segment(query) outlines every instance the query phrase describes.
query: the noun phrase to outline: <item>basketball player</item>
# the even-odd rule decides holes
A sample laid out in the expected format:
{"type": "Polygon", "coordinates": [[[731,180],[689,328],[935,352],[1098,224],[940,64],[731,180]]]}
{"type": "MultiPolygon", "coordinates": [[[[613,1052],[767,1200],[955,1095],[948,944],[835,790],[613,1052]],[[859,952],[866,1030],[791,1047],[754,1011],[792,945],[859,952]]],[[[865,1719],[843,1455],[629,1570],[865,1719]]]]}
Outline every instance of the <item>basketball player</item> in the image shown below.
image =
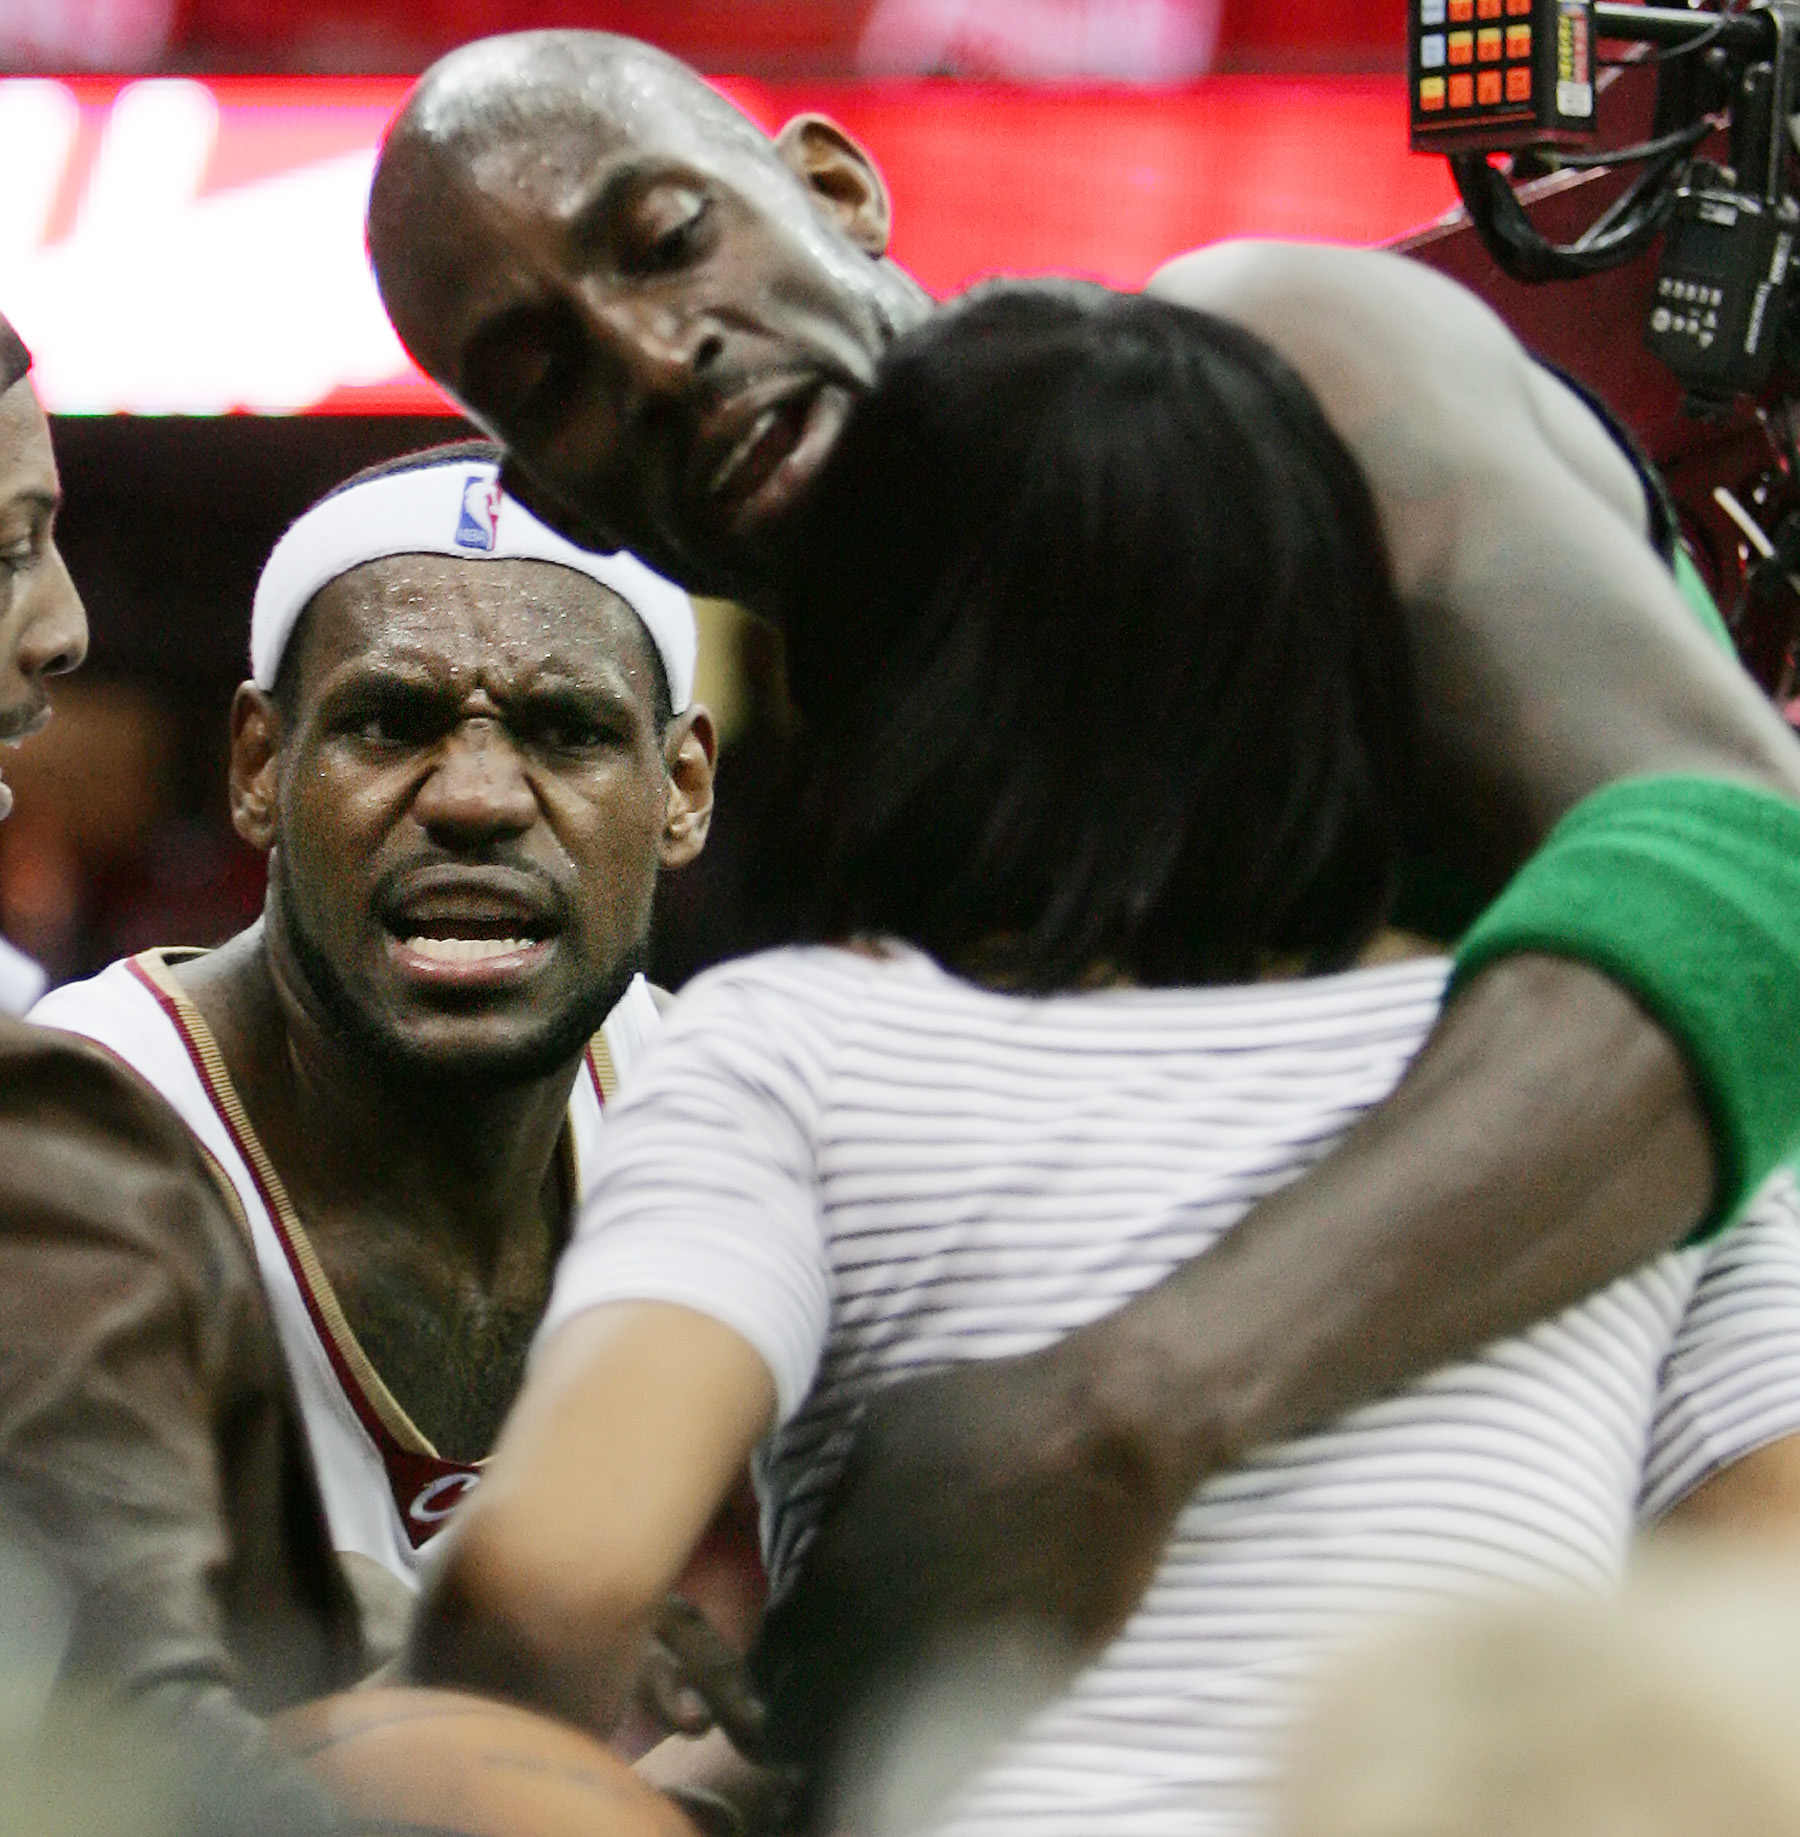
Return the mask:
{"type": "MultiPolygon", "coordinates": [[[[46,420],[27,376],[31,357],[11,325],[0,317],[0,528],[0,574],[5,590],[0,605],[0,744],[17,745],[49,719],[46,679],[79,666],[86,652],[85,614],[54,540],[54,521],[60,501],[60,488],[46,420]]],[[[0,937],[0,1014],[22,1014],[42,989],[44,978],[36,965],[0,937]]],[[[12,791],[0,777],[0,821],[12,810],[12,791]]]]}
{"type": "Polygon", "coordinates": [[[657,872],[697,855],[709,822],[714,738],[709,716],[691,701],[696,636],[688,597],[631,558],[575,550],[499,489],[494,451],[479,443],[429,451],[373,470],[330,492],[283,535],[260,578],[252,620],[252,672],[232,710],[231,796],[238,831],[270,856],[268,902],[258,923],[213,953],[153,949],[44,999],[34,1018],[96,1040],[160,1091],[207,1153],[244,1220],[296,1384],[337,1550],[362,1597],[372,1653],[392,1648],[434,1537],[472,1486],[516,1387],[570,1221],[591,1177],[603,1105],[658,1021],[640,966],[657,872]]]}
{"type": "MultiPolygon", "coordinates": [[[[1120,1303],[1233,1251],[1247,1208],[1289,1182],[1397,1082],[1443,999],[1446,960],[1354,968],[1391,906],[1417,752],[1406,633],[1359,468],[1301,384],[1262,340],[1166,302],[1042,282],[987,290],[900,340],[850,419],[804,513],[805,567],[785,599],[794,687],[816,757],[809,817],[826,945],[770,951],[695,982],[608,1129],[600,1185],[562,1267],[531,1380],[425,1607],[413,1656],[424,1677],[508,1689],[603,1728],[630,1684],[643,1627],[750,1447],[756,1443],[775,1590],[796,1574],[869,1400],[910,1377],[920,1412],[959,1408],[957,1366],[1031,1358],[1045,1382],[1079,1383],[1086,1341],[1132,1356],[1120,1303]]],[[[1603,1591],[1624,1572],[1635,1526],[1711,1513],[1702,1496],[1730,1472],[1739,1519],[1772,1519],[1800,1547],[1800,1213],[1789,1183],[1725,1236],[1664,1255],[1547,1322],[1217,1475],[1142,1467],[1125,1437],[1093,1453],[1079,1529],[1103,1578],[1085,1589],[1030,1554],[957,1631],[979,1659],[1023,1596],[1056,1598],[1073,1687],[978,1776],[943,1826],[961,1837],[1205,1837],[1254,1829],[1273,1742],[1321,1656],[1387,1616],[1494,1591],[1603,1591]],[[1160,1524],[1156,1558],[1138,1571],[1140,1513],[1160,1524]]],[[[778,1739],[793,1753],[829,1753],[852,1713],[841,1670],[796,1674],[777,1653],[778,1739]]],[[[963,1510],[972,1537],[989,1523],[979,1464],[944,1481],[947,1499],[891,1491],[887,1511],[963,1510]]],[[[879,1622],[864,1664],[894,1677],[935,1658],[903,1621],[879,1622]]],[[[879,1802],[823,1804],[815,1829],[868,1829],[879,1802]]],[[[996,1691],[967,1690],[950,1733],[994,1717],[996,1691]]],[[[995,1435],[1033,1423],[1025,1389],[995,1435]]]]}
{"type": "MultiPolygon", "coordinates": [[[[29,1823],[30,1792],[61,1783],[70,1817],[79,1802],[137,1829],[199,1832],[313,1837],[335,1828],[336,1812],[295,1768],[268,1753],[256,1714],[349,1684],[364,1665],[355,1605],[336,1569],[298,1410],[249,1252],[189,1134],[143,1084],[92,1047],[0,1014],[0,1620],[4,1620],[5,1722],[15,1814],[29,1823]],[[97,1745],[30,1757],[36,1717],[71,1700],[103,1711],[97,1745]],[[166,1738],[176,1743],[180,1786],[159,1810],[155,1764],[166,1738]],[[121,1726],[132,1728],[129,1771],[118,1774],[121,1726]]],[[[29,353],[0,318],[0,735],[16,742],[48,718],[47,678],[80,664],[87,646],[85,615],[53,539],[61,492],[45,419],[28,379],[29,353]]],[[[36,967],[0,946],[0,1011],[42,987],[36,967]]]]}
{"type": "MultiPolygon", "coordinates": [[[[1283,355],[1346,446],[1371,491],[1410,631],[1425,750],[1417,839],[1491,892],[1575,812],[1460,952],[1457,990],[1398,1089],[1320,1165],[1257,1209],[1230,1246],[1143,1302],[1079,1372],[1000,1362],[966,1367],[926,1412],[893,1390],[869,1412],[858,1465],[809,1565],[808,1587],[842,1571],[841,1613],[948,1625],[1003,1590],[1058,1616],[1061,1592],[1103,1587],[1119,1546],[1087,1543],[1079,1501],[1094,1475],[1069,1448],[1121,1448],[1148,1471],[1219,1465],[1547,1314],[1736,1208],[1792,1143],[1800,1105],[1789,1042],[1800,1029],[1800,751],[1748,681],[1709,645],[1646,534],[1668,541],[1665,511],[1594,414],[1534,365],[1481,303],[1423,268],[1373,252],[1233,243],[1175,261],[1150,291],[1250,327],[1283,355]],[[982,1472],[978,1532],[970,1494],[928,1476],[982,1472]],[[1692,774],[1720,789],[1699,817],[1684,804],[1692,774]]],[[[392,130],[377,167],[368,230],[385,303],[413,355],[508,446],[541,511],[594,546],[626,544],[693,588],[731,592],[779,613],[778,574],[804,494],[889,342],[932,310],[922,288],[887,259],[889,198],[869,157],[829,121],[801,116],[771,141],[683,67],[645,46],[605,35],[540,32],[464,46],[426,74],[392,130]]],[[[867,1626],[820,1614],[819,1637],[849,1652],[872,1648],[867,1626]]],[[[1144,1570],[1161,1547],[1151,1515],[1122,1568],[1144,1570]]]]}

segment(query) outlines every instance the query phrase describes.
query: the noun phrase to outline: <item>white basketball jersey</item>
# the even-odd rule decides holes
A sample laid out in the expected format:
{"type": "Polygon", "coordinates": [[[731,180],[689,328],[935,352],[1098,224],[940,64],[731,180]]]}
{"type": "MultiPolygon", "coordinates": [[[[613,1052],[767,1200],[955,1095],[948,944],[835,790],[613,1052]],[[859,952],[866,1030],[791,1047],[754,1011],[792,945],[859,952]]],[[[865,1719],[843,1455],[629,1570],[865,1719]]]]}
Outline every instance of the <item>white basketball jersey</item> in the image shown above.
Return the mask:
{"type": "MultiPolygon", "coordinates": [[[[55,989],[32,1010],[31,1020],[83,1036],[111,1052],[154,1087],[184,1120],[208,1156],[250,1239],[301,1406],[335,1547],[372,1560],[412,1589],[418,1587],[434,1536],[479,1479],[483,1463],[444,1459],[391,1394],[355,1337],[282,1182],[251,1127],[207,1024],[169,970],[170,964],[202,953],[163,950],[119,961],[91,980],[55,989]]],[[[652,1036],[661,1016],[642,976],[634,979],[591,1043],[571,1096],[565,1146],[573,1158],[571,1191],[586,1198],[606,1096],[652,1036]]]]}

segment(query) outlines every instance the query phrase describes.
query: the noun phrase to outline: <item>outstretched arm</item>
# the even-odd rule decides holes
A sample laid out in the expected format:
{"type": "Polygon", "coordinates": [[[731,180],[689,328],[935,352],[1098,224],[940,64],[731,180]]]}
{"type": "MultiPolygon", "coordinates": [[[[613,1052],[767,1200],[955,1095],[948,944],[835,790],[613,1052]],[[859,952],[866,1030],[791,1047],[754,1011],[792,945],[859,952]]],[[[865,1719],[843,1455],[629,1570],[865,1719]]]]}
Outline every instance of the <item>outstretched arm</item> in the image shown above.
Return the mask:
{"type": "Polygon", "coordinates": [[[686,1308],[650,1302],[602,1306],[572,1317],[545,1344],[415,1622],[406,1668],[419,1682],[461,1685],[537,1706],[604,1734],[612,1729],[631,1694],[652,1625],[686,1560],[774,1416],[774,1385],[760,1356],[732,1330],[686,1308]]]}
{"type": "MultiPolygon", "coordinates": [[[[876,1672],[927,1667],[970,1621],[1020,1615],[1090,1653],[1133,1608],[1176,1511],[1203,1474],[1556,1312],[1696,1229],[1714,1205],[1723,1155],[1688,1053],[1619,983],[1572,955],[1506,956],[1464,981],[1407,1079],[1310,1175],[1258,1206],[1224,1244],[1098,1326],[1030,1358],[968,1367],[888,1392],[871,1407],[856,1454],[796,1589],[769,1623],[757,1662],[775,1697],[777,1746],[799,1759],[825,1756],[876,1672]]],[[[1706,638],[1646,541],[1636,481],[1585,408],[1532,365],[1489,309],[1443,279],[1390,256],[1260,245],[1206,251],[1166,270],[1153,289],[1244,323],[1274,344],[1310,385],[1370,479],[1408,612],[1425,728],[1429,837],[1480,887],[1497,888],[1577,802],[1617,779],[1676,773],[1717,777],[1800,801],[1800,748],[1745,675],[1706,638]]],[[[1791,966],[1771,939],[1769,960],[1730,966],[1745,993],[1791,966]]],[[[1800,1084],[1786,1104],[1800,1126],[1800,1084]]]]}

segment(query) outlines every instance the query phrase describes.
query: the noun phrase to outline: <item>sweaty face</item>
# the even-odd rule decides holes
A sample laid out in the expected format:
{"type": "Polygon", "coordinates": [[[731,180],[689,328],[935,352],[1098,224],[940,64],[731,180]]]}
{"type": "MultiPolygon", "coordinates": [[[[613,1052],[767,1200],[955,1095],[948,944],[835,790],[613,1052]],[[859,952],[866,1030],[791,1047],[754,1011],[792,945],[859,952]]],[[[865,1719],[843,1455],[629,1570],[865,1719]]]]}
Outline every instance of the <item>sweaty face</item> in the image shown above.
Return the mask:
{"type": "Polygon", "coordinates": [[[681,86],[661,71],[624,71],[581,106],[447,147],[398,134],[385,154],[370,237],[386,305],[413,354],[507,446],[538,494],[538,509],[594,546],[627,546],[695,589],[755,598],[779,551],[783,518],[816,470],[888,338],[874,260],[837,232],[768,145],[685,116],[681,86]],[[383,194],[411,204],[383,209],[383,194]]]}
{"type": "MultiPolygon", "coordinates": [[[[16,744],[47,721],[50,710],[46,678],[77,667],[87,652],[87,629],[84,611],[53,539],[53,524],[61,496],[46,420],[28,380],[19,380],[0,397],[0,742],[16,744]]],[[[0,779],[0,818],[11,812],[12,790],[0,779]]]]}
{"type": "Polygon", "coordinates": [[[597,1028],[635,967],[646,935],[665,819],[665,772],[648,641],[623,601],[584,577],[546,563],[409,556],[363,565],[320,590],[301,629],[297,689],[276,758],[273,884],[282,929],[313,995],[365,1047],[420,1074],[476,1079],[541,1077],[565,1062],[597,1028]]]}

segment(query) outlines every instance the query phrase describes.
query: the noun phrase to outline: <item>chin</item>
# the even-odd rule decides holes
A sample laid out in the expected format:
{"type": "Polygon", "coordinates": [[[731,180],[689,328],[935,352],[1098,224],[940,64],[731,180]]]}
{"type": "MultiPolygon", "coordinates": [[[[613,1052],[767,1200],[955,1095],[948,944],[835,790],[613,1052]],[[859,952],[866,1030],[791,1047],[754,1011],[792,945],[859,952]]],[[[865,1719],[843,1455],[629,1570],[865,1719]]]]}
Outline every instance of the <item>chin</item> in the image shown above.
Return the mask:
{"type": "Polygon", "coordinates": [[[535,1082],[571,1068],[592,1035],[584,1025],[580,1030],[562,1029],[551,1033],[539,1027],[512,1033],[481,1029],[471,1037],[447,1037],[434,1031],[418,1035],[405,1030],[388,1033],[376,1049],[390,1073],[418,1083],[498,1090],[535,1082]]]}

